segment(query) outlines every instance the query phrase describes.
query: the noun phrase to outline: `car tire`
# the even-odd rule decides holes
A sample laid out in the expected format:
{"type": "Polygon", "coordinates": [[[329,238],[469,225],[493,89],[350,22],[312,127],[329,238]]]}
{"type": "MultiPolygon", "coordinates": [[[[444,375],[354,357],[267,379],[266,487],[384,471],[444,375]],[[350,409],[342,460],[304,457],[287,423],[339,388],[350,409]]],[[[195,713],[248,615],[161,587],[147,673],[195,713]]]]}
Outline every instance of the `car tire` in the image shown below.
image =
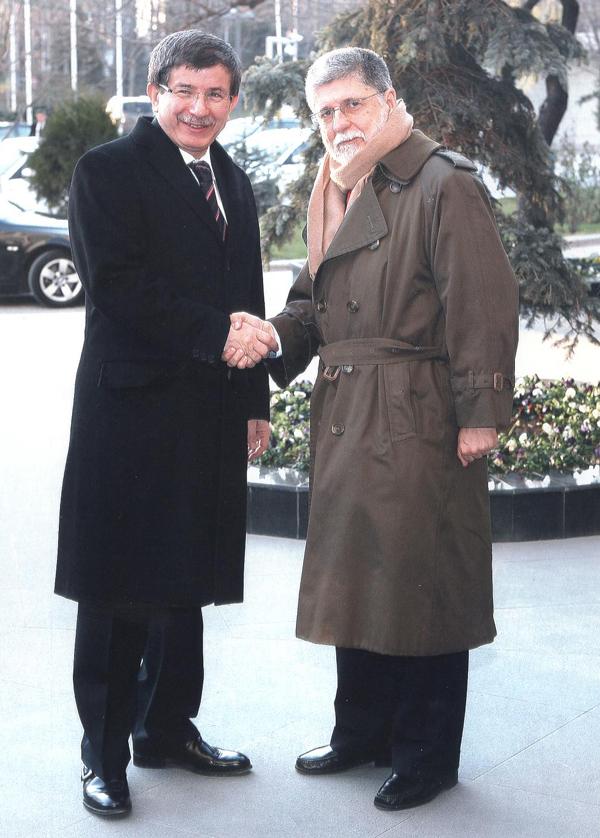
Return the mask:
{"type": "Polygon", "coordinates": [[[43,252],[32,262],[28,275],[28,283],[31,293],[40,304],[50,307],[62,308],[78,304],[82,301],[84,292],[74,264],[68,252],[60,249],[54,249],[43,252]]]}

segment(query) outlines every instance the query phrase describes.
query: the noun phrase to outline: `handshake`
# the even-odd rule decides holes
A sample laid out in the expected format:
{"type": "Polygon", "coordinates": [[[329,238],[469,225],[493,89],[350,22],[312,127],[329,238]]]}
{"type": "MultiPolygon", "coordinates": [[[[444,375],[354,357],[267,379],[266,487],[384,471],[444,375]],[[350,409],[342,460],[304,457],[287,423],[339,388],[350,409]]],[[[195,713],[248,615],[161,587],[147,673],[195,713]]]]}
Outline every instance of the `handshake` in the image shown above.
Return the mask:
{"type": "Polygon", "coordinates": [[[251,368],[264,359],[271,353],[278,352],[279,346],[275,331],[270,323],[245,312],[238,312],[230,315],[231,325],[221,358],[228,366],[240,369],[251,368]]]}

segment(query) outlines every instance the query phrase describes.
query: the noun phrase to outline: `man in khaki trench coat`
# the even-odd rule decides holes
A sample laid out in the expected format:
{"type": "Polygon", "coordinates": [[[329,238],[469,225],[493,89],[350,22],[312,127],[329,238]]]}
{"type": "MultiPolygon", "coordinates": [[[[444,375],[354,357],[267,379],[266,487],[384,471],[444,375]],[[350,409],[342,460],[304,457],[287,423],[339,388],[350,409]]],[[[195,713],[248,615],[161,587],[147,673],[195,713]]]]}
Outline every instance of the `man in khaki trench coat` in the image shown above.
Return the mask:
{"type": "MultiPolygon", "coordinates": [[[[510,421],[518,316],[517,286],[498,234],[489,201],[470,160],[444,149],[413,127],[403,102],[397,100],[385,62],[370,50],[347,48],[324,54],[311,66],[306,79],[306,96],[326,150],[310,199],[307,230],[308,260],[293,287],[283,313],[272,319],[283,355],[269,364],[272,375],[282,385],[291,381],[318,351],[321,363],[311,402],[312,490],[310,516],[296,630],[300,638],[336,646],[338,677],[335,726],[330,744],[299,756],[295,767],[305,774],[327,774],[382,759],[393,771],[378,791],[374,803],[383,809],[402,809],[422,804],[456,784],[467,688],[468,650],[494,640],[489,509],[485,455],[497,445],[497,431],[510,421]]],[[[230,352],[227,362],[248,365],[239,353],[230,352]]]]}

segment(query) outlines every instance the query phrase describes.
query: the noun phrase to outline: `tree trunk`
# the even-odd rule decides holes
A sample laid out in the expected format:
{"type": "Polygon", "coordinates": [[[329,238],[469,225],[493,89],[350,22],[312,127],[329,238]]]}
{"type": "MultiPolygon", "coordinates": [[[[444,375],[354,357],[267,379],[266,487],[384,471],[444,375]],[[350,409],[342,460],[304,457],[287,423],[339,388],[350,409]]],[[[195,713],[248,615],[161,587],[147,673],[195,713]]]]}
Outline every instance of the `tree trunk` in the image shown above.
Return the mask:
{"type": "MultiPolygon", "coordinates": [[[[566,111],[568,102],[568,92],[555,74],[546,77],[546,97],[540,108],[538,118],[538,124],[546,143],[550,146],[555,136],[561,121],[566,111]]],[[[543,208],[534,206],[530,203],[527,196],[518,195],[518,211],[533,227],[553,229],[553,221],[548,217],[543,208]]],[[[562,8],[562,14],[561,25],[574,35],[577,24],[579,13],[579,3],[575,0],[561,0],[562,8]]],[[[530,11],[538,4],[539,0],[526,0],[522,7],[530,11]]]]}
{"type": "MultiPolygon", "coordinates": [[[[567,108],[568,100],[568,93],[556,75],[549,75],[546,79],[546,98],[540,107],[538,123],[547,144],[551,145],[561,121],[567,108]]],[[[577,24],[579,13],[579,3],[575,0],[561,0],[562,8],[562,14],[561,25],[574,35],[577,24]]],[[[530,11],[538,4],[539,0],[526,0],[524,7],[530,11]]]]}

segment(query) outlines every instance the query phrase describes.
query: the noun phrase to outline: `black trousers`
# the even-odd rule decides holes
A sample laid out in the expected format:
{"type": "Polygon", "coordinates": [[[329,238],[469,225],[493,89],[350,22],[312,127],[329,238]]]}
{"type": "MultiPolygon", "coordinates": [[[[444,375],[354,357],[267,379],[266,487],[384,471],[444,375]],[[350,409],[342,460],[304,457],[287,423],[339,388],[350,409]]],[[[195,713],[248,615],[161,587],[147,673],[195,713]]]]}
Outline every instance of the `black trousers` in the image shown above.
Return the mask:
{"type": "Polygon", "coordinates": [[[330,745],[337,750],[351,752],[355,751],[390,757],[393,771],[409,779],[434,777],[458,770],[466,700],[468,673],[468,651],[451,654],[427,657],[389,656],[357,649],[336,648],[338,683],[335,705],[335,725],[330,745]]]}
{"type": "Polygon", "coordinates": [[[186,742],[199,733],[190,720],[199,712],[203,683],[203,625],[201,609],[173,608],[156,608],[149,606],[109,606],[79,603],[75,642],[73,679],[76,704],[83,727],[82,760],[97,775],[107,780],[124,777],[130,757],[128,738],[133,733],[134,750],[147,753],[186,742]]]}

